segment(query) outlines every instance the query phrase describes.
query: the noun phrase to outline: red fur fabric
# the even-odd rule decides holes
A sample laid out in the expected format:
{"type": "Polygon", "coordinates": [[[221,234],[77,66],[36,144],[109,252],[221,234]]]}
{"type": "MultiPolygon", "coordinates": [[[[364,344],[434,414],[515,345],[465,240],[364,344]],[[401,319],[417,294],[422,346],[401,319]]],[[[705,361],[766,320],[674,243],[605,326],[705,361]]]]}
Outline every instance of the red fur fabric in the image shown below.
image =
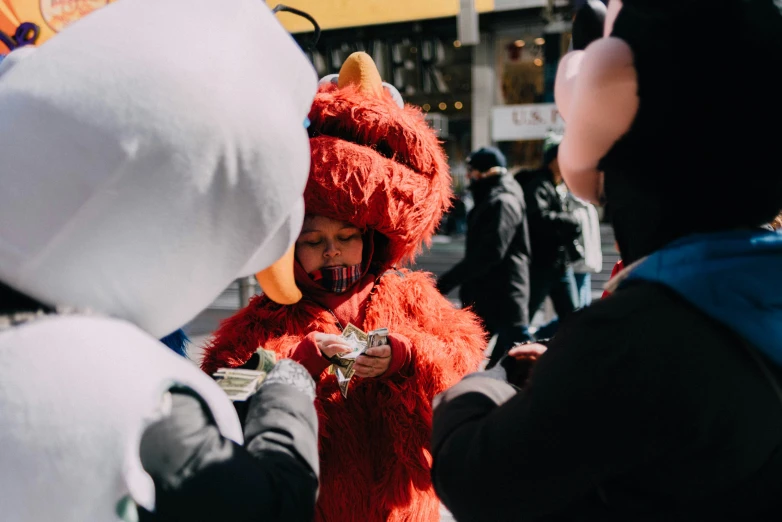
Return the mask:
{"type": "Polygon", "coordinates": [[[310,113],[311,172],[305,192],[306,212],[352,223],[362,229],[373,229],[389,239],[388,251],[378,251],[374,260],[389,266],[413,260],[423,244],[428,244],[446,209],[450,207],[452,195],[451,179],[443,150],[434,132],[428,125],[419,109],[409,106],[401,109],[389,98],[374,98],[350,88],[339,89],[327,84],[317,94],[310,113]]]}
{"type": "MultiPolygon", "coordinates": [[[[367,379],[353,378],[347,399],[343,399],[334,376],[324,372],[318,384],[316,406],[319,412],[321,479],[316,520],[352,522],[399,521],[435,522],[439,520],[439,503],[430,481],[431,402],[434,396],[457,382],[464,374],[477,370],[482,359],[486,338],[477,318],[469,311],[456,309],[436,290],[430,273],[405,271],[389,272],[380,279],[367,306],[365,323],[356,325],[366,331],[385,325],[393,332],[406,336],[413,344],[411,364],[398,374],[385,378],[367,379]]],[[[232,367],[245,363],[261,344],[284,358],[311,330],[339,333],[334,316],[308,299],[291,306],[280,306],[261,296],[253,299],[247,307],[223,323],[206,350],[202,368],[211,373],[220,367],[232,367]]]]}

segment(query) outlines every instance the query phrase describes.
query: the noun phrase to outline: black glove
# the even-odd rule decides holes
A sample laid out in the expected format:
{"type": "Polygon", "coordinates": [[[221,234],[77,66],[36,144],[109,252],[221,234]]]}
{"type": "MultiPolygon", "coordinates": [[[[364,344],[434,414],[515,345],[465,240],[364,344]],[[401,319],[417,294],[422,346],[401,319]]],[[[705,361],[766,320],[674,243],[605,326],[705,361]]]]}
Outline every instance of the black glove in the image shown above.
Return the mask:
{"type": "MultiPolygon", "coordinates": [[[[537,362],[537,357],[527,357],[519,360],[511,356],[506,354],[499,361],[495,368],[500,367],[506,381],[510,384],[520,389],[525,387],[537,362]]],[[[520,344],[541,344],[546,346],[550,339],[542,339],[538,340],[530,341],[520,344]]]]}
{"type": "Polygon", "coordinates": [[[527,382],[534,366],[536,361],[531,359],[518,360],[506,354],[503,356],[495,367],[496,368],[501,367],[505,374],[506,382],[522,390],[527,382]]]}

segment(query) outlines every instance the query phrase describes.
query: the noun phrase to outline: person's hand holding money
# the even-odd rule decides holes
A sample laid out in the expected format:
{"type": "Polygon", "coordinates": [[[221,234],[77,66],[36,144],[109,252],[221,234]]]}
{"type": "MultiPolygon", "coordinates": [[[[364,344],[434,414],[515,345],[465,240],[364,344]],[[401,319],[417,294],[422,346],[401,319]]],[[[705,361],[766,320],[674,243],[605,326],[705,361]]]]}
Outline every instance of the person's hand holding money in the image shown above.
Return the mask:
{"type": "Polygon", "coordinates": [[[389,366],[391,361],[391,347],[387,344],[383,344],[374,347],[368,348],[365,353],[357,358],[354,367],[355,375],[364,378],[377,377],[385,373],[389,366]]]}
{"type": "Polygon", "coordinates": [[[325,357],[329,359],[335,355],[352,352],[355,349],[346,343],[344,338],[338,335],[318,332],[313,337],[318,348],[325,357]]]}

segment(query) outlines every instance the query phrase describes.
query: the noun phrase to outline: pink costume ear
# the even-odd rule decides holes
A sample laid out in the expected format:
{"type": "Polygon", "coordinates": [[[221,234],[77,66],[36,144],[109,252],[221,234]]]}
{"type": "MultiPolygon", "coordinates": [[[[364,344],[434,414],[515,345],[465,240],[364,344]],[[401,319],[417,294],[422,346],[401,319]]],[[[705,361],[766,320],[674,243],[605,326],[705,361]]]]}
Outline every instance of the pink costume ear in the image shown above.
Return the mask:
{"type": "Polygon", "coordinates": [[[577,50],[569,52],[562,57],[559,63],[555,79],[555,103],[560,114],[566,122],[569,118],[569,111],[575,83],[580,71],[585,50],[577,50]]]}
{"type": "Polygon", "coordinates": [[[559,166],[565,181],[571,191],[577,196],[593,202],[598,202],[602,194],[602,173],[597,171],[598,163],[608,152],[617,140],[628,131],[638,110],[637,81],[631,48],[622,40],[612,37],[599,39],[591,44],[582,52],[568,53],[561,61],[555,84],[555,100],[565,122],[565,132],[558,154],[559,166]]]}
{"type": "Polygon", "coordinates": [[[604,37],[608,37],[611,33],[613,29],[614,22],[619,12],[622,7],[622,0],[609,0],[607,8],[604,29],[604,37]]]}

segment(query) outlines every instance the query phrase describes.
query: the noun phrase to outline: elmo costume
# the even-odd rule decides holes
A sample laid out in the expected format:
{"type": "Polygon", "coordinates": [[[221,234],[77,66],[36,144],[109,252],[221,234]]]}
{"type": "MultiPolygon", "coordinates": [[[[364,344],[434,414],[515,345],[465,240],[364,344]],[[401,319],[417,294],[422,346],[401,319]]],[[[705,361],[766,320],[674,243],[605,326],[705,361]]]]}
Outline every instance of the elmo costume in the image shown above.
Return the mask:
{"type": "Polygon", "coordinates": [[[395,268],[398,263],[411,261],[429,239],[451,201],[451,181],[444,152],[418,109],[403,105],[387,91],[394,89],[382,83],[374,63],[366,53],[356,53],[347,59],[337,77],[323,79],[310,113],[311,172],[305,194],[306,213],[351,223],[364,232],[363,276],[345,293],[326,292],[297,264],[296,280],[305,297],[298,303],[284,307],[261,295],[222,324],[205,350],[203,369],[209,373],[220,367],[237,367],[248,361],[260,345],[304,364],[318,381],[317,399],[320,427],[321,488],[316,508],[316,521],[439,521],[439,502],[430,482],[432,397],[457,381],[465,374],[478,369],[486,344],[486,335],[473,312],[456,308],[436,290],[431,274],[395,268]],[[387,326],[393,358],[387,371],[378,378],[353,378],[347,398],[342,397],[335,376],[325,372],[330,363],[316,348],[312,332],[337,333],[350,322],[365,331],[387,326]]]}

